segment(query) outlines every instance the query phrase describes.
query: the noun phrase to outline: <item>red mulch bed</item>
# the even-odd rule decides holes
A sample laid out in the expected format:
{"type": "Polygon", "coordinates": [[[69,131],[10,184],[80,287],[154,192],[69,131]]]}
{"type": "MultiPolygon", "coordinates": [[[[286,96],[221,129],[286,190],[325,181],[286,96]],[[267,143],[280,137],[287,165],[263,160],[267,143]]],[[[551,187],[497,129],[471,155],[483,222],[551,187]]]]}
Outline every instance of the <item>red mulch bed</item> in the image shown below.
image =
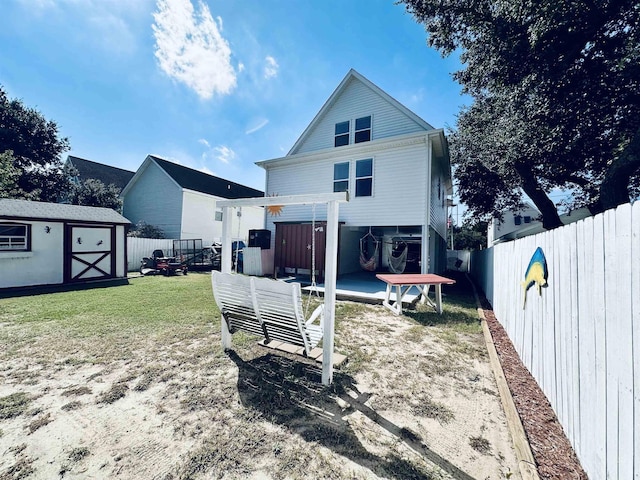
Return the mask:
{"type": "Polygon", "coordinates": [[[486,299],[482,298],[481,302],[485,317],[503,368],[506,379],[530,444],[537,465],[538,473],[542,479],[588,479],[549,402],[537,383],[520,359],[513,345],[503,327],[497,320],[490,305],[486,299]]]}

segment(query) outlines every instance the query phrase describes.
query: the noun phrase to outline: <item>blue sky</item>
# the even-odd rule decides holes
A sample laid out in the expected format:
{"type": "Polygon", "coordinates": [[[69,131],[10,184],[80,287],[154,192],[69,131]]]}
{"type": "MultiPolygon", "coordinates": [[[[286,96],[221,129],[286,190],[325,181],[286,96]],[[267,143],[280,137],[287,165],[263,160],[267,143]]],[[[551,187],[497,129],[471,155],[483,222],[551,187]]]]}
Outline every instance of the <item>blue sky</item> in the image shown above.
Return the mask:
{"type": "Polygon", "coordinates": [[[285,155],[351,67],[356,70],[438,129],[454,126],[456,113],[466,101],[450,74],[460,67],[457,58],[442,59],[439,53],[427,47],[424,29],[393,0],[316,0],[310,1],[218,0],[3,0],[0,10],[3,19],[0,34],[0,81],[10,98],[18,98],[58,124],[61,135],[70,138],[71,149],[68,154],[135,171],[149,153],[169,160],[259,189],[264,189],[264,171],[253,162],[285,155]]]}

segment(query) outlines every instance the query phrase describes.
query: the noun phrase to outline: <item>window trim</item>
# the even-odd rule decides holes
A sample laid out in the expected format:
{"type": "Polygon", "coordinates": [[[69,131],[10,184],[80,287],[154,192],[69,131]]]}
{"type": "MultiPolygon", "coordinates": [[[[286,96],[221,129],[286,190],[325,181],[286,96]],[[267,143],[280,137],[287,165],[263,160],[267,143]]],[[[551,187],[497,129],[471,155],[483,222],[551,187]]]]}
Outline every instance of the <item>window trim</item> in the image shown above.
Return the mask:
{"type": "Polygon", "coordinates": [[[25,235],[7,235],[2,237],[9,237],[9,245],[5,247],[0,244],[0,252],[30,252],[32,248],[31,241],[32,236],[31,233],[31,229],[32,225],[27,223],[11,222],[0,222],[0,227],[6,226],[9,227],[25,227],[25,235]],[[23,238],[25,242],[20,242],[21,248],[13,248],[10,246],[12,242],[11,238],[23,238]]]}
{"type": "Polygon", "coordinates": [[[374,180],[375,162],[373,157],[369,157],[356,160],[355,159],[354,177],[354,198],[365,198],[374,196],[374,180]],[[358,195],[358,180],[365,180],[370,178],[371,182],[370,195],[358,195]],[[358,162],[362,162],[365,161],[371,161],[371,174],[369,175],[358,176],[357,169],[358,162]]]}

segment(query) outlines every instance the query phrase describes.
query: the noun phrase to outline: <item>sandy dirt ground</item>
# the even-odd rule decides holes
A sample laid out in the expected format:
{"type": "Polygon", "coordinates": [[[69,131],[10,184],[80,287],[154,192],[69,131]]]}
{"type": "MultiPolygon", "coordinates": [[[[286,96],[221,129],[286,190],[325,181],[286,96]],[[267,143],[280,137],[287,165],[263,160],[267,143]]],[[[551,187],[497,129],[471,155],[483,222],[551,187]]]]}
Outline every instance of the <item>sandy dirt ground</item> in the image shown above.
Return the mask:
{"type": "MultiPolygon", "coordinates": [[[[338,325],[336,350],[349,353],[349,363],[336,373],[332,387],[321,386],[317,363],[298,357],[281,354],[257,345],[255,338],[235,334],[233,352],[221,351],[219,329],[212,326],[210,336],[141,344],[131,359],[98,364],[74,361],[95,343],[77,341],[75,356],[42,355],[43,345],[36,342],[0,365],[0,396],[2,404],[0,423],[0,479],[71,479],[292,478],[520,479],[512,443],[480,330],[471,333],[420,324],[408,316],[394,316],[380,306],[358,306],[338,325]]],[[[0,328],[18,328],[7,323],[0,328]]],[[[349,302],[338,302],[346,309],[349,302]]]]}

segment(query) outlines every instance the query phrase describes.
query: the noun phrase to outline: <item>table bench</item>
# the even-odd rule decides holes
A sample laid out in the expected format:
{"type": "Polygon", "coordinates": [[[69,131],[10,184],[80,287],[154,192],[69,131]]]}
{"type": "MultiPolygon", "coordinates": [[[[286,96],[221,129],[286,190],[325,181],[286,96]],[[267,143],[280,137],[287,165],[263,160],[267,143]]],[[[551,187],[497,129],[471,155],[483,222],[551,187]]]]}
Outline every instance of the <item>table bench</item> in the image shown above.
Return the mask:
{"type": "Polygon", "coordinates": [[[454,280],[434,274],[376,274],[376,277],[386,283],[386,293],[383,305],[388,308],[397,315],[402,314],[402,300],[413,286],[419,290],[421,296],[420,303],[426,302],[435,309],[438,314],[442,314],[442,284],[456,284],[454,280]],[[435,286],[435,304],[428,296],[431,286],[435,286]],[[391,303],[390,297],[394,286],[396,293],[395,303],[391,303]]]}

